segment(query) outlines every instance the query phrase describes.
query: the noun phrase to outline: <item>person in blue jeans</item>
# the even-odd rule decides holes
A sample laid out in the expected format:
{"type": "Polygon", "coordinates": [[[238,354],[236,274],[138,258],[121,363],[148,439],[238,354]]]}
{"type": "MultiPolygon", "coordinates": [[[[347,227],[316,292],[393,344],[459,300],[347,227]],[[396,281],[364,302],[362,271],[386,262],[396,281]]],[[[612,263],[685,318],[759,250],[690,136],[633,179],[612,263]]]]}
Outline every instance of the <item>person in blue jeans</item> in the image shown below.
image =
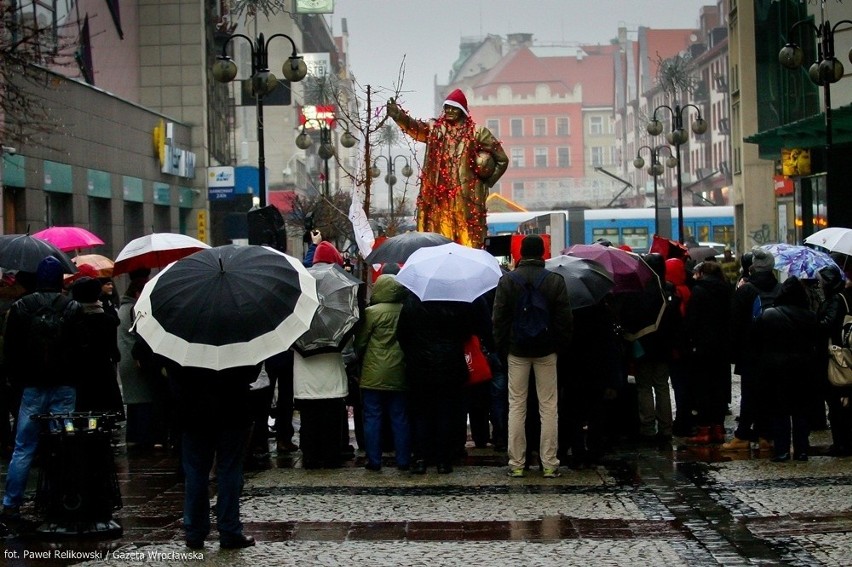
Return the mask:
{"type": "Polygon", "coordinates": [[[204,548],[206,538],[211,530],[209,488],[209,475],[215,461],[216,481],[216,520],[221,549],[239,549],[255,545],[254,537],[243,535],[243,525],[240,519],[240,497],[243,485],[243,469],[245,453],[252,433],[253,417],[250,395],[250,386],[258,377],[262,365],[238,367],[221,370],[181,366],[160,357],[167,372],[175,401],[181,409],[180,416],[182,463],[184,474],[184,519],[185,541],[188,548],[199,550],[204,548]]]}
{"type": "Polygon", "coordinates": [[[385,416],[389,417],[397,467],[401,470],[409,470],[411,461],[411,434],[408,414],[404,355],[397,339],[397,326],[404,299],[409,291],[397,282],[395,275],[380,275],[374,284],[370,306],[366,308],[363,323],[359,326],[355,339],[355,351],[362,362],[360,382],[363,416],[365,450],[367,458],[366,470],[381,471],[382,443],[382,426],[385,416]]]}
{"type": "MultiPolygon", "coordinates": [[[[22,392],[14,450],[9,464],[3,500],[3,521],[20,521],[20,508],[23,503],[30,469],[38,447],[41,422],[31,418],[42,413],[65,414],[75,411],[76,389],[69,368],[73,368],[72,356],[78,345],[78,333],[73,332],[84,315],[80,304],[62,293],[64,268],[56,258],[48,257],[39,263],[36,273],[36,287],[34,292],[19,299],[11,307],[7,319],[4,343],[4,354],[11,383],[21,385],[22,392]],[[63,315],[63,324],[47,338],[47,330],[32,325],[37,313],[47,307],[63,315]],[[35,345],[40,345],[41,353],[36,351],[35,345]]],[[[58,421],[50,424],[54,429],[59,427],[58,421]]]]}

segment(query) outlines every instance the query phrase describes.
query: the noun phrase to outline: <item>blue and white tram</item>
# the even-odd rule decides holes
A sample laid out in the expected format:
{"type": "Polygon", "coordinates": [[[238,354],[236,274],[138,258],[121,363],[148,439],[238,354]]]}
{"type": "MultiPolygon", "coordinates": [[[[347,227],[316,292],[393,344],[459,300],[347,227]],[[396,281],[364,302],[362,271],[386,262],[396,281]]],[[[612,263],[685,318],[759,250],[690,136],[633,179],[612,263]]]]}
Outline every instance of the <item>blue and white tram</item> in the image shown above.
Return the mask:
{"type": "MultiPolygon", "coordinates": [[[[616,245],[627,244],[636,252],[645,253],[650,249],[654,232],[654,208],[609,209],[580,209],[574,210],[489,213],[487,219],[489,235],[543,233],[565,235],[565,246],[580,243],[592,243],[600,239],[608,240],[616,245]],[[554,231],[554,223],[564,223],[564,227],[554,231]]],[[[732,206],[709,206],[703,207],[690,206],[683,207],[685,239],[700,242],[712,241],[734,246],[734,215],[732,206]]],[[[678,234],[678,208],[671,208],[671,233],[675,239],[678,234]]]]}

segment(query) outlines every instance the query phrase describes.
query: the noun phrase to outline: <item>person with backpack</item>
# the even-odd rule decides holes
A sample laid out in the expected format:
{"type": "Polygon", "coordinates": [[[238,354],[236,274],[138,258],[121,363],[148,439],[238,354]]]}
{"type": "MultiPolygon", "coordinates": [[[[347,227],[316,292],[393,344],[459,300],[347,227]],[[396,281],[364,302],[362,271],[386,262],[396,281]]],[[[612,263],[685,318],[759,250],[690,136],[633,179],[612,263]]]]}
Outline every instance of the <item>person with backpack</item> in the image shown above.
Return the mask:
{"type": "Polygon", "coordinates": [[[852,405],[849,400],[852,396],[852,388],[832,386],[829,382],[826,374],[827,366],[827,351],[829,339],[835,345],[849,346],[848,339],[844,335],[844,321],[852,306],[852,282],[848,279],[844,280],[841,270],[835,266],[825,266],[816,273],[825,297],[817,311],[821,340],[820,352],[821,356],[816,371],[820,379],[823,396],[827,403],[829,420],[831,427],[832,444],[828,452],[833,456],[852,456],[852,405]]]}
{"type": "Polygon", "coordinates": [[[41,422],[30,418],[41,413],[66,414],[75,411],[76,393],[73,369],[75,365],[72,356],[77,347],[74,329],[80,323],[83,312],[80,304],[63,293],[63,266],[56,258],[47,257],[38,264],[36,275],[36,290],[13,303],[7,316],[4,345],[4,355],[10,379],[20,385],[22,392],[14,450],[8,468],[3,501],[2,521],[6,523],[20,521],[20,512],[32,462],[38,447],[41,422]]]}
{"type": "Polygon", "coordinates": [[[547,478],[559,477],[558,458],[557,361],[558,353],[569,349],[572,332],[573,317],[567,288],[563,277],[544,268],[544,241],[539,235],[528,235],[523,239],[520,249],[521,257],[515,269],[501,277],[496,290],[493,310],[494,340],[499,353],[506,358],[508,371],[509,407],[508,433],[509,477],[521,477],[525,475],[527,445],[525,428],[530,371],[534,371],[541,426],[539,454],[543,475],[547,478]]]}
{"type": "Polygon", "coordinates": [[[722,444],[721,449],[727,451],[749,450],[751,442],[760,442],[760,450],[770,449],[770,432],[765,410],[762,390],[756,368],[759,362],[759,354],[752,341],[751,332],[755,318],[760,315],[761,311],[771,306],[780,291],[781,286],[773,272],[775,261],[772,253],[759,247],[754,247],[751,252],[751,264],[748,270],[748,280],[737,287],[732,297],[730,318],[734,373],[739,374],[741,381],[741,392],[739,422],[732,439],[722,444]]]}

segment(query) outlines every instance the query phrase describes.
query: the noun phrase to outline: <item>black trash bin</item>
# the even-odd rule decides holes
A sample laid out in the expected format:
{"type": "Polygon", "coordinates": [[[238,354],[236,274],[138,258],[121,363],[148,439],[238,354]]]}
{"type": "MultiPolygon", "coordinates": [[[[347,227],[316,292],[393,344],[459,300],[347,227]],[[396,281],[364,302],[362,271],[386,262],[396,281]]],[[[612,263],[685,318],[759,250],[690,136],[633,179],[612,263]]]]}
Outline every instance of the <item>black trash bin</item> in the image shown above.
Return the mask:
{"type": "Polygon", "coordinates": [[[114,511],[123,507],[111,444],[112,431],[115,425],[115,414],[101,413],[75,413],[34,416],[43,423],[39,451],[41,462],[36,499],[36,508],[43,516],[44,521],[36,530],[40,535],[55,536],[113,538],[122,536],[123,529],[112,517],[114,511]]]}

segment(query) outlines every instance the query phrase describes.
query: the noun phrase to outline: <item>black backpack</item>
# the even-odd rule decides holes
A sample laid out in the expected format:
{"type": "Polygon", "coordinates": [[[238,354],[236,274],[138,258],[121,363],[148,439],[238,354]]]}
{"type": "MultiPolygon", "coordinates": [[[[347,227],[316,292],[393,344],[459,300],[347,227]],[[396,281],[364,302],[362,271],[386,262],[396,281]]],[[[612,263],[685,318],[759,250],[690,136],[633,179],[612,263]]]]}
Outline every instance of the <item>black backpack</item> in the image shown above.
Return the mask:
{"type": "Polygon", "coordinates": [[[549,273],[547,270],[542,270],[533,282],[529,282],[522,276],[516,272],[509,272],[509,277],[524,289],[521,293],[516,302],[513,320],[513,332],[514,342],[521,347],[529,347],[537,345],[547,336],[550,319],[550,313],[547,299],[541,291],[540,286],[549,273]]]}
{"type": "Polygon", "coordinates": [[[69,350],[68,340],[71,338],[69,330],[72,324],[75,308],[80,304],[62,295],[58,295],[49,302],[43,301],[36,309],[31,318],[27,335],[27,346],[28,354],[44,368],[50,367],[60,363],[63,354],[69,350]]]}
{"type": "Polygon", "coordinates": [[[774,305],[775,301],[781,290],[781,284],[777,283],[771,290],[764,290],[754,286],[757,289],[758,293],[755,297],[752,307],[752,318],[757,320],[765,310],[774,305]]]}

